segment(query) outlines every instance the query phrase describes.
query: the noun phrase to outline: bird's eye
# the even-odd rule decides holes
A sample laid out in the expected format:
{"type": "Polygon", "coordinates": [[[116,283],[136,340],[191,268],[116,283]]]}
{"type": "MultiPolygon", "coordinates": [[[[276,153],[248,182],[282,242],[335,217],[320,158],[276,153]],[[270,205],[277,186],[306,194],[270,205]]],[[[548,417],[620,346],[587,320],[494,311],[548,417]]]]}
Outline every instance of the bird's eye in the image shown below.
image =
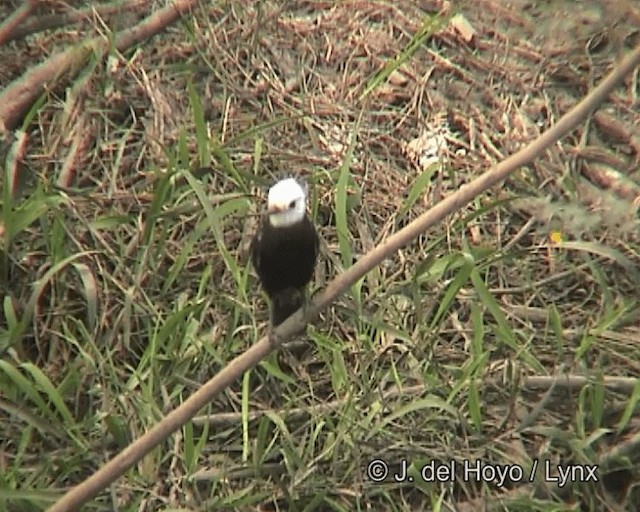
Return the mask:
{"type": "Polygon", "coordinates": [[[295,207],[296,203],[295,199],[294,201],[293,199],[289,204],[289,209],[293,209],[295,207]]]}

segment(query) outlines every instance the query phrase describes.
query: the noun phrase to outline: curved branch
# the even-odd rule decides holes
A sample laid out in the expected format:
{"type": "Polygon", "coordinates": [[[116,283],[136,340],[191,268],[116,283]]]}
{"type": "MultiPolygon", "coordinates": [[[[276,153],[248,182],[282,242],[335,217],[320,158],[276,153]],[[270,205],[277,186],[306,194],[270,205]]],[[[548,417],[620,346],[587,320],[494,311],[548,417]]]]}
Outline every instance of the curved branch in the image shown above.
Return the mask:
{"type": "Polygon", "coordinates": [[[19,8],[0,25],[0,45],[2,45],[13,38],[14,33],[16,32],[17,28],[25,19],[29,17],[32,12],[37,6],[37,2],[33,0],[26,2],[19,8]]]}
{"type": "MultiPolygon", "coordinates": [[[[14,24],[11,31],[7,32],[5,36],[0,28],[0,45],[17,39],[21,39],[29,35],[47,30],[52,30],[63,27],[86,21],[90,21],[96,16],[104,18],[113,15],[119,15],[126,12],[141,10],[149,5],[150,0],[122,0],[118,2],[96,5],[80,9],[73,9],[69,8],[67,12],[35,17],[27,22],[20,25],[14,24]]],[[[27,12],[27,16],[23,16],[20,21],[24,20],[28,16],[27,12]]]]}
{"type": "MultiPolygon", "coordinates": [[[[47,88],[52,89],[60,85],[62,78],[68,74],[76,74],[83,66],[90,54],[94,52],[102,56],[109,50],[110,44],[108,39],[104,37],[95,37],[66,50],[56,54],[33,68],[7,86],[0,94],[0,134],[5,131],[14,129],[18,124],[26,112],[37,99],[47,88]]],[[[175,21],[195,4],[197,0],[175,0],[165,7],[150,15],[137,25],[129,29],[121,31],[115,34],[115,46],[118,51],[124,51],[132,46],[153,36],[175,21]]]]}
{"type": "Polygon", "coordinates": [[[154,448],[193,417],[196,413],[244,373],[255,366],[281,343],[304,328],[308,320],[312,319],[366,273],[442,219],[473,200],[476,196],[497,184],[518,168],[531,162],[547,148],[571,131],[579,123],[585,119],[640,62],[640,44],[586,97],[568,112],[551,128],[530,144],[495,167],[461,188],[420,216],[404,228],[381,243],[332,281],[329,285],[310,305],[305,316],[299,310],[276,329],[271,338],[265,337],[231,362],[184,402],[148,431],[100,468],[91,476],[70,490],[50,508],[48,512],[65,512],[77,509],[112,483],[154,448]]]}

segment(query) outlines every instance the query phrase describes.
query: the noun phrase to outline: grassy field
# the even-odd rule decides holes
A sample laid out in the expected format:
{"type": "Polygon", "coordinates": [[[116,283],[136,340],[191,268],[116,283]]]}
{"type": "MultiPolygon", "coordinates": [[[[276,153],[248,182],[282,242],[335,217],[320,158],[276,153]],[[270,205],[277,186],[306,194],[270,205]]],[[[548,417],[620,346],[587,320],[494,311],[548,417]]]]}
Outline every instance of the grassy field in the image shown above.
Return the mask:
{"type": "MultiPolygon", "coordinates": [[[[202,2],[159,35],[131,49],[86,61],[63,89],[47,91],[26,115],[21,131],[4,131],[0,237],[0,511],[43,511],[166,415],[268,331],[268,307],[248,259],[248,249],[268,186],[281,177],[296,176],[310,184],[310,208],[323,242],[312,294],[429,207],[537,137],[593,87],[638,40],[640,13],[631,1],[609,10],[592,3],[555,2],[535,7],[526,2],[438,2],[331,1],[265,2],[202,2]]],[[[279,510],[480,511],[637,510],[640,449],[640,249],[637,208],[640,203],[640,116],[637,71],[590,120],[497,188],[481,196],[358,281],[295,340],[244,375],[189,422],[82,509],[122,511],[279,510]]],[[[135,7],[39,31],[0,45],[0,89],[55,52],[134,25],[161,5],[134,1],[135,7]]],[[[0,8],[2,20],[13,11],[9,4],[0,8]]]]}

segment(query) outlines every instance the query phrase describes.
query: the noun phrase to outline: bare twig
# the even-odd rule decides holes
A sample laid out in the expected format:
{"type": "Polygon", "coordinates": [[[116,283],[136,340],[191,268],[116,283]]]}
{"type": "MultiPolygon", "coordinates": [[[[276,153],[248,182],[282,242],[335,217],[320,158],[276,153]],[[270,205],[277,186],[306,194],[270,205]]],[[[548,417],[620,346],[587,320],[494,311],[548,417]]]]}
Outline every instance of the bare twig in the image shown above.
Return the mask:
{"type": "Polygon", "coordinates": [[[55,87],[68,73],[81,68],[93,51],[92,44],[88,44],[75,47],[54,55],[46,61],[29,70],[25,75],[11,83],[4,91],[0,92],[0,134],[7,130],[14,129],[25,111],[47,87],[55,87]]]}
{"type": "Polygon", "coordinates": [[[593,377],[577,375],[557,375],[553,376],[532,376],[524,378],[522,382],[522,386],[531,390],[550,390],[557,387],[566,391],[576,391],[588,384],[601,382],[606,389],[611,391],[629,394],[635,389],[638,379],[631,377],[620,377],[612,376],[602,377],[601,381],[593,377]]]}
{"type": "MultiPolygon", "coordinates": [[[[608,390],[627,394],[631,394],[635,388],[638,379],[631,377],[605,376],[600,379],[579,375],[557,375],[555,376],[535,376],[523,377],[520,382],[520,387],[527,390],[546,391],[550,399],[556,389],[560,389],[564,392],[578,390],[590,383],[600,383],[608,390]]],[[[278,416],[289,422],[302,421],[312,417],[322,416],[339,410],[351,401],[353,397],[347,397],[311,406],[283,409],[275,409],[251,411],[247,415],[249,421],[255,421],[270,414],[278,416]]],[[[238,425],[243,421],[243,412],[228,412],[192,417],[192,423],[196,426],[202,426],[206,424],[211,428],[224,427],[238,425]]],[[[431,388],[425,385],[417,385],[390,389],[383,394],[382,400],[387,401],[400,397],[420,395],[428,392],[431,388]]],[[[479,388],[488,385],[498,386],[502,384],[501,379],[477,379],[476,384],[479,388]]],[[[520,429],[528,428],[536,415],[533,411],[521,422],[520,429]]],[[[544,409],[548,400],[543,399],[536,406],[535,411],[539,413],[544,409]]]]}
{"type": "MultiPolygon", "coordinates": [[[[331,413],[340,409],[352,400],[352,396],[340,399],[307,407],[302,407],[269,411],[265,410],[249,412],[248,417],[250,421],[258,420],[270,412],[279,416],[283,417],[288,421],[296,421],[331,413]]],[[[193,417],[193,425],[200,426],[207,424],[211,427],[220,427],[234,425],[238,425],[242,420],[242,413],[237,413],[221,413],[203,416],[193,417]]],[[[422,385],[417,385],[391,389],[384,393],[382,397],[383,402],[399,397],[405,397],[411,395],[419,395],[427,391],[427,387],[422,385]]]]}
{"type": "MultiPolygon", "coordinates": [[[[102,56],[110,49],[109,39],[102,37],[96,37],[88,40],[75,47],[54,55],[50,58],[26,72],[23,76],[14,81],[4,90],[0,92],[0,134],[4,131],[14,129],[26,111],[46,88],[53,89],[61,84],[63,77],[78,72],[92,53],[102,56]]],[[[169,5],[144,19],[141,23],[131,28],[117,33],[115,37],[115,45],[118,51],[124,51],[133,45],[151,37],[175,21],[195,4],[197,0],[174,0],[169,5]]]]}
{"type": "MultiPolygon", "coordinates": [[[[23,38],[28,35],[46,30],[50,30],[74,24],[86,20],[91,21],[96,15],[104,18],[116,14],[120,14],[129,11],[134,11],[144,9],[150,2],[150,0],[125,0],[120,2],[95,5],[82,9],[69,9],[69,12],[58,14],[54,14],[43,16],[38,16],[16,28],[3,39],[0,31],[0,44],[23,38]]],[[[26,16],[21,19],[22,21],[26,16]]]]}
{"type": "Polygon", "coordinates": [[[8,153],[5,161],[5,165],[7,180],[7,185],[12,198],[17,198],[20,187],[20,169],[23,164],[26,152],[26,149],[29,138],[27,133],[20,130],[15,133],[15,139],[8,153]]]}
{"type": "Polygon", "coordinates": [[[34,0],[26,2],[20,7],[0,25],[0,45],[12,39],[18,25],[30,15],[37,5],[38,1],[34,0]]]}
{"type": "Polygon", "coordinates": [[[501,182],[512,172],[522,166],[530,163],[552,145],[582,122],[640,62],[640,44],[587,96],[562,117],[555,125],[530,144],[495,167],[461,188],[420,216],[404,228],[381,243],[336,278],[330,284],[309,306],[305,315],[299,310],[276,329],[271,337],[264,337],[245,352],[234,359],[222,370],[161,421],[108,462],[87,479],[70,490],[50,508],[49,512],[59,512],[76,510],[90,499],[106,488],[149,452],[192,418],[196,413],[244,373],[255,366],[285,340],[303,329],[307,323],[364,275],[445,217],[470,202],[481,193],[501,182]]]}

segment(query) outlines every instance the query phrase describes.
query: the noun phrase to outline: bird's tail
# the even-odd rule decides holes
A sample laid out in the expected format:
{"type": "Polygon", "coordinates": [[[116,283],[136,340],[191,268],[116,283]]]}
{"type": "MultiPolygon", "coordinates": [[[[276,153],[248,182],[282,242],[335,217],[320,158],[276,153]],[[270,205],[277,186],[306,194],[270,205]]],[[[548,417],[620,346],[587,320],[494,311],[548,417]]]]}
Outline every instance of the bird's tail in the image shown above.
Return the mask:
{"type": "Polygon", "coordinates": [[[304,301],[304,289],[288,288],[279,292],[278,292],[271,297],[271,322],[273,327],[277,327],[302,306],[304,301]]]}

